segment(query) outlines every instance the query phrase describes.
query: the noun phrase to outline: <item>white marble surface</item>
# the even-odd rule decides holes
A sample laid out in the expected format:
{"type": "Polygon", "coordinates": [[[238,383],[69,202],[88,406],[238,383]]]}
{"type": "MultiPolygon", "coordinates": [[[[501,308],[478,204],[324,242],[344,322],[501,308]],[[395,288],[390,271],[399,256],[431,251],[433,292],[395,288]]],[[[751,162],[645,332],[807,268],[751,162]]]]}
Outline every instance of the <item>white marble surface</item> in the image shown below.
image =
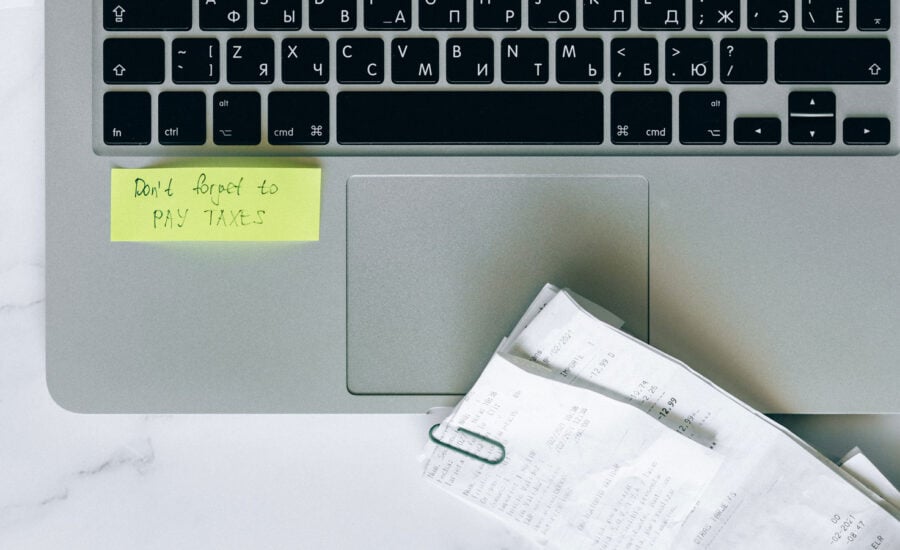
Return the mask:
{"type": "MultiPolygon", "coordinates": [[[[169,549],[298,549],[521,548],[523,543],[501,526],[423,482],[417,457],[434,418],[424,415],[161,416],[79,415],[64,411],[51,400],[45,387],[43,353],[44,326],[43,91],[42,4],[36,0],[0,0],[0,198],[0,549],[28,550],[169,549]]],[[[896,485],[900,479],[900,423],[897,416],[871,417],[781,418],[834,458],[858,443],[896,485]]]]}

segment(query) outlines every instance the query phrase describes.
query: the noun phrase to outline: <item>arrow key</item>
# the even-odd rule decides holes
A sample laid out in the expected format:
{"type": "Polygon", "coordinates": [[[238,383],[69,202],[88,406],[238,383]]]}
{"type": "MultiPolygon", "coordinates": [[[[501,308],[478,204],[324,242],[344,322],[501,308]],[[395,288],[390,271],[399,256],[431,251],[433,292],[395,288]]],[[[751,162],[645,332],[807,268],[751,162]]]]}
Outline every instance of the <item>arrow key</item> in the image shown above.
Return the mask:
{"type": "Polygon", "coordinates": [[[789,125],[789,139],[792,144],[797,145],[830,145],[835,143],[835,126],[833,117],[827,118],[803,118],[791,117],[789,125]]]}
{"type": "Polygon", "coordinates": [[[734,126],[734,142],[740,145],[778,145],[781,141],[781,124],[780,119],[772,117],[745,117],[735,119],[734,126]]]}
{"type": "Polygon", "coordinates": [[[106,39],[104,43],[103,66],[104,81],[108,84],[157,84],[163,82],[165,75],[164,43],[162,39],[106,39]]]}
{"type": "Polygon", "coordinates": [[[852,145],[887,145],[890,141],[890,121],[886,118],[869,118],[856,117],[844,119],[843,126],[843,139],[845,144],[852,145]]]}

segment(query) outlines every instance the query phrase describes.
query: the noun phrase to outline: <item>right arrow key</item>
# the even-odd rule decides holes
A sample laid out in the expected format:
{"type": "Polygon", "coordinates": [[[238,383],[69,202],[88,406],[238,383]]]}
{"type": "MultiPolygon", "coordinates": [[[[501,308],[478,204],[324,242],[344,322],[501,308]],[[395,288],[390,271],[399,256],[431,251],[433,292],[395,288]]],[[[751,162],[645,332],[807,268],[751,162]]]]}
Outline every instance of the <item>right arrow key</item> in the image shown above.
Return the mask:
{"type": "Polygon", "coordinates": [[[845,144],[852,145],[887,145],[890,141],[890,121],[886,118],[860,117],[854,117],[852,118],[845,118],[843,122],[843,139],[845,144]]]}

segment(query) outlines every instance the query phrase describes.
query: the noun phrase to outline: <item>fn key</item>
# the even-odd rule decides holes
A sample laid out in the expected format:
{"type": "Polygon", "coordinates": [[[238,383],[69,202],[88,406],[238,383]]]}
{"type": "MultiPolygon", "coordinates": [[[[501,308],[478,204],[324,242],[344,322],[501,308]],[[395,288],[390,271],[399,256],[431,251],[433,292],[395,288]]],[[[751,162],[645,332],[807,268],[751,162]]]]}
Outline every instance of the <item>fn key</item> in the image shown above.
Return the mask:
{"type": "Polygon", "coordinates": [[[146,92],[107,92],[103,98],[103,108],[104,142],[109,145],[145,145],[150,143],[151,133],[151,101],[150,94],[146,92]]]}

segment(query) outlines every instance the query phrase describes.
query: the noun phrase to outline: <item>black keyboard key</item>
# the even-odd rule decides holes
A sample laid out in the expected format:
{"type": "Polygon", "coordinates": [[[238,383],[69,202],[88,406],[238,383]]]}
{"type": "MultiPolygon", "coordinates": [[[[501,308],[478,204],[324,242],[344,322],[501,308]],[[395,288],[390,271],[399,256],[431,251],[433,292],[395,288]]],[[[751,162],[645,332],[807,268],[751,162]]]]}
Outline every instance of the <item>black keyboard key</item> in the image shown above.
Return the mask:
{"type": "Polygon", "coordinates": [[[504,83],[535,84],[546,83],[548,79],[549,62],[548,43],[545,38],[530,38],[512,39],[506,38],[501,43],[501,78],[504,83]]]}
{"type": "Polygon", "coordinates": [[[329,44],[326,38],[301,38],[299,39],[286,39],[282,40],[281,57],[281,73],[283,82],[287,84],[323,84],[329,82],[329,44]]]}
{"type": "Polygon", "coordinates": [[[254,0],[254,25],[257,30],[300,30],[302,21],[302,0],[254,0]]]}
{"type": "Polygon", "coordinates": [[[255,92],[217,92],[213,98],[213,141],[218,145],[256,145],[260,143],[261,127],[261,120],[260,95],[255,92]]]}
{"type": "Polygon", "coordinates": [[[575,0],[559,0],[552,2],[541,0],[528,0],[529,14],[528,13],[529,27],[533,30],[571,30],[575,28],[575,0]]]}
{"type": "Polygon", "coordinates": [[[192,25],[192,0],[157,0],[151,3],[144,0],[103,0],[103,22],[105,30],[189,30],[192,25]]]}
{"type": "Polygon", "coordinates": [[[838,31],[849,30],[849,0],[801,0],[802,25],[805,30],[838,31]]]}
{"type": "Polygon", "coordinates": [[[246,29],[247,23],[247,0],[215,0],[215,2],[208,2],[205,0],[199,2],[199,18],[201,30],[242,30],[246,29]]]}
{"type": "Polygon", "coordinates": [[[437,39],[429,38],[414,38],[410,39],[394,39],[391,48],[392,72],[392,81],[396,83],[421,84],[437,83],[439,74],[439,45],[437,39]]]}
{"type": "Polygon", "coordinates": [[[518,30],[521,26],[521,0],[473,0],[474,24],[475,28],[479,30],[518,30]]]}
{"type": "Polygon", "coordinates": [[[601,38],[561,38],[556,41],[556,78],[559,83],[570,84],[592,84],[601,82],[603,77],[603,43],[601,38]]]}
{"type": "Polygon", "coordinates": [[[778,118],[770,117],[745,117],[735,119],[734,126],[734,142],[741,145],[778,145],[781,141],[781,122],[778,118]]]}
{"type": "Polygon", "coordinates": [[[804,39],[782,38],[775,41],[775,80],[780,83],[799,83],[803,84],[822,83],[886,83],[890,81],[891,46],[889,40],[878,38],[840,39],[818,38],[804,39]]]}
{"type": "Polygon", "coordinates": [[[850,118],[845,118],[843,124],[843,138],[845,144],[852,145],[887,145],[890,141],[890,120],[886,118],[864,117],[852,117],[850,118]]]}
{"type": "Polygon", "coordinates": [[[638,25],[641,30],[680,30],[684,29],[685,23],[685,0],[640,0],[638,3],[638,25]]]}
{"type": "Polygon", "coordinates": [[[614,83],[649,84],[657,82],[658,76],[658,42],[652,38],[622,38],[611,40],[611,78],[614,83]]]}
{"type": "Polygon", "coordinates": [[[311,29],[316,30],[352,30],[356,28],[356,14],[357,4],[356,0],[309,0],[309,24],[311,29]]]}
{"type": "Polygon", "coordinates": [[[724,92],[682,92],[679,99],[679,117],[680,121],[679,134],[679,139],[682,144],[694,144],[709,145],[724,144],[727,139],[727,100],[724,92]]]}
{"type": "Polygon", "coordinates": [[[614,144],[671,144],[672,125],[672,117],[671,94],[667,92],[613,92],[611,102],[611,139],[614,144]]]}
{"type": "Polygon", "coordinates": [[[158,98],[158,140],[161,145],[203,145],[206,140],[206,95],[202,92],[161,92],[158,98]]]}
{"type": "Polygon", "coordinates": [[[108,92],[104,94],[103,103],[104,142],[109,145],[144,145],[150,143],[151,129],[151,101],[150,94],[146,92],[108,92]]]}
{"type": "Polygon", "coordinates": [[[666,61],[665,73],[667,82],[681,84],[706,84],[712,82],[713,70],[713,61],[712,40],[705,38],[673,38],[667,40],[665,49],[666,61]]]}
{"type": "Polygon", "coordinates": [[[798,145],[832,145],[835,141],[835,131],[834,118],[801,118],[791,117],[789,123],[789,139],[791,144],[798,145]]]}
{"type": "Polygon", "coordinates": [[[586,30],[628,30],[631,25],[631,0],[583,0],[583,16],[584,20],[583,25],[586,30]]]}
{"type": "Polygon", "coordinates": [[[795,0],[748,0],[748,7],[747,11],[748,27],[752,30],[792,30],[794,26],[795,11],[794,6],[795,0]]]}
{"type": "Polygon", "coordinates": [[[227,45],[227,77],[229,82],[233,84],[273,83],[274,79],[274,45],[272,40],[267,38],[254,38],[252,39],[229,39],[227,45]]]}
{"type": "Polygon", "coordinates": [[[219,43],[217,39],[211,38],[182,38],[172,40],[172,74],[173,82],[177,84],[214,84],[219,82],[220,75],[219,62],[219,43]]]}
{"type": "Polygon", "coordinates": [[[857,28],[862,31],[886,31],[890,29],[890,0],[857,0],[857,28]]]}
{"type": "Polygon", "coordinates": [[[820,145],[833,144],[835,140],[835,122],[836,102],[834,92],[791,92],[789,96],[789,141],[793,144],[815,144],[820,145]]]}
{"type": "Polygon", "coordinates": [[[315,91],[303,92],[271,92],[268,97],[268,140],[271,145],[323,145],[329,142],[329,100],[327,92],[315,91]]]}
{"type": "Polygon", "coordinates": [[[165,63],[164,54],[165,48],[163,40],[152,38],[136,38],[132,39],[108,39],[104,40],[103,71],[104,81],[108,84],[155,84],[162,83],[165,77],[165,63]]]}
{"type": "Polygon", "coordinates": [[[493,82],[494,77],[493,63],[494,59],[494,45],[491,38],[452,38],[447,40],[446,46],[447,82],[454,84],[481,84],[493,82]]]}
{"type": "Polygon", "coordinates": [[[466,8],[467,0],[419,0],[419,27],[423,30],[462,30],[466,28],[467,14],[466,8]]]}
{"type": "Polygon", "coordinates": [[[337,141],[346,144],[468,144],[472,143],[489,144],[602,144],[603,128],[603,98],[600,92],[575,91],[571,92],[538,91],[530,92],[507,91],[499,92],[485,91],[414,92],[339,92],[337,102],[337,141]]]}
{"type": "Polygon", "coordinates": [[[348,84],[382,83],[384,78],[384,62],[383,41],[379,38],[349,38],[347,39],[339,39],[337,43],[337,79],[339,83],[348,84]]]}
{"type": "Polygon", "coordinates": [[[700,30],[738,30],[740,27],[740,0],[693,0],[693,24],[695,29],[700,30]]]}
{"type": "Polygon", "coordinates": [[[723,39],[720,43],[720,57],[721,63],[720,76],[722,83],[735,84],[761,84],[766,82],[768,77],[768,52],[766,39],[761,38],[737,38],[733,39],[723,39]]]}
{"type": "Polygon", "coordinates": [[[364,0],[364,24],[366,29],[371,30],[406,30],[410,29],[411,23],[411,0],[364,0]]]}

